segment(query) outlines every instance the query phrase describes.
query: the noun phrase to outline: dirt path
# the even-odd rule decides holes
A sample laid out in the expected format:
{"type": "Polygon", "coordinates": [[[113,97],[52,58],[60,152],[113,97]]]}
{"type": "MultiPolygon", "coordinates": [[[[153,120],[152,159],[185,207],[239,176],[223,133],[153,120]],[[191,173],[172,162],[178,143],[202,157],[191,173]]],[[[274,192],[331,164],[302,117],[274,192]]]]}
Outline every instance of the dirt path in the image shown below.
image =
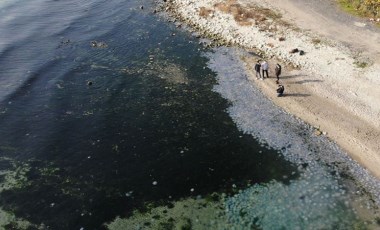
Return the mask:
{"type": "MultiPolygon", "coordinates": [[[[296,70],[287,74],[282,81],[289,93],[287,97],[278,100],[271,91],[276,87],[273,81],[261,82],[256,82],[262,89],[275,103],[309,123],[327,132],[328,136],[348,152],[353,158],[366,167],[376,176],[380,179],[380,172],[377,167],[380,162],[380,130],[364,120],[358,115],[328,98],[337,96],[323,90],[326,89],[331,90],[330,86],[324,85],[319,77],[311,76],[306,72],[296,70]]],[[[342,43],[354,53],[358,52],[365,60],[374,64],[380,63],[380,29],[360,18],[349,15],[341,11],[334,1],[328,0],[265,0],[270,9],[277,9],[285,20],[310,33],[316,33],[323,37],[342,43]]],[[[356,100],[363,100],[364,104],[379,103],[378,98],[380,91],[371,90],[372,81],[355,82],[351,77],[347,86],[354,90],[356,84],[356,90],[363,91],[358,88],[366,88],[368,92],[373,91],[356,100]]],[[[380,81],[380,71],[377,80],[380,81]]]]}
{"type": "MultiPolygon", "coordinates": [[[[254,72],[252,68],[247,68],[250,81],[259,86],[262,91],[276,104],[291,113],[312,125],[316,128],[316,135],[320,135],[324,134],[337,143],[357,161],[368,169],[376,176],[380,179],[380,171],[378,170],[380,161],[380,146],[379,142],[380,138],[380,131],[345,108],[341,107],[326,97],[326,93],[321,91],[320,80],[314,76],[300,70],[296,70],[288,71],[281,76],[280,83],[285,86],[285,97],[278,98],[274,90],[277,86],[273,75],[263,81],[256,79],[254,72]]],[[[256,61],[255,58],[245,60],[248,66],[256,61]]],[[[275,69],[274,61],[269,69],[275,69]]]]}
{"type": "MultiPolygon", "coordinates": [[[[380,172],[378,168],[380,161],[380,130],[350,111],[329,99],[330,92],[324,92],[325,87],[320,78],[310,75],[306,72],[294,70],[283,77],[282,82],[290,93],[279,101],[271,91],[276,87],[274,81],[256,82],[262,89],[275,103],[309,123],[327,132],[328,136],[348,152],[353,158],[366,167],[380,179],[380,172]]],[[[339,9],[335,2],[330,0],[265,0],[270,7],[279,11],[285,20],[290,22],[298,27],[311,33],[317,33],[322,36],[341,43],[350,48],[354,52],[360,52],[362,56],[375,64],[380,62],[380,28],[376,27],[363,19],[349,15],[339,9]]],[[[367,92],[373,91],[361,97],[365,104],[380,103],[379,97],[380,91],[372,90],[376,88],[371,81],[356,82],[349,79],[349,85],[354,85],[359,88],[366,88],[367,92]]],[[[380,72],[378,73],[377,86],[380,79],[380,72]]],[[[332,89],[327,85],[328,90],[332,89]]]]}
{"type": "Polygon", "coordinates": [[[368,56],[370,60],[375,62],[380,63],[380,29],[364,19],[353,16],[341,11],[334,0],[264,0],[269,4],[280,11],[284,19],[291,22],[295,25],[302,29],[315,32],[330,39],[344,43],[352,49],[362,53],[363,56],[368,56]]]}

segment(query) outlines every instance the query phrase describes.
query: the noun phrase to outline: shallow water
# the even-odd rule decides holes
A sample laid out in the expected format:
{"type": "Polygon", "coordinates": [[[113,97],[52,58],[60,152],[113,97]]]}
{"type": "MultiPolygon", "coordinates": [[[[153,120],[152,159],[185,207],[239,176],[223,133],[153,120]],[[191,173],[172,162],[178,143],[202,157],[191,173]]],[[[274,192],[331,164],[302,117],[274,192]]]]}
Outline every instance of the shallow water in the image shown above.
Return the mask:
{"type": "MultiPolygon", "coordinates": [[[[274,216],[282,224],[289,220],[302,219],[301,223],[294,221],[295,226],[330,226],[338,222],[344,227],[360,220],[344,192],[345,188],[340,177],[329,174],[333,169],[320,165],[311,159],[297,160],[305,148],[313,148],[314,153],[320,152],[323,146],[330,146],[329,142],[319,143],[312,139],[305,145],[300,144],[299,136],[293,136],[283,144],[283,136],[274,135],[278,130],[270,124],[297,125],[296,131],[305,132],[305,125],[287,119],[279,119],[274,123],[261,117],[281,110],[270,105],[262,95],[256,94],[258,104],[245,104],[246,110],[240,110],[235,106],[245,101],[251,92],[222,79],[228,71],[244,72],[234,55],[228,57],[229,50],[215,51],[205,50],[190,33],[178,28],[153,12],[155,5],[149,1],[53,1],[43,0],[21,1],[3,1],[0,5],[0,157],[0,226],[5,228],[32,229],[102,229],[118,216],[129,218],[140,224],[123,226],[122,229],[135,229],[137,225],[149,229],[155,228],[132,213],[137,210],[147,213],[155,208],[177,206],[183,201],[194,198],[201,200],[211,196],[223,197],[202,204],[202,208],[222,207],[223,212],[204,223],[195,224],[194,216],[188,216],[195,230],[207,227],[218,229],[246,229],[254,225],[264,229],[273,229],[269,224],[274,216]],[[281,217],[271,214],[275,207],[286,211],[291,207],[305,205],[289,195],[301,187],[306,188],[305,201],[317,202],[322,208],[311,208],[307,214],[296,211],[281,217]],[[236,111],[244,111],[257,117],[245,116],[241,119],[236,111]],[[256,205],[255,199],[268,205],[267,211],[256,205]],[[241,217],[241,207],[254,214],[241,217]],[[228,97],[228,90],[234,90],[238,98],[228,97]],[[279,197],[286,197],[287,203],[273,202],[279,197]],[[324,225],[319,221],[326,219],[326,214],[332,218],[324,225]],[[226,70],[216,63],[223,63],[232,68],[226,70]],[[248,110],[252,105],[263,108],[259,110],[248,110]],[[262,186],[270,188],[269,192],[262,192],[262,186]],[[321,192],[318,186],[326,186],[326,191],[321,192]],[[317,218],[315,223],[304,218],[317,218]],[[307,168],[305,163],[316,166],[307,168]],[[266,193],[270,198],[260,196],[266,193]],[[327,209],[333,211],[322,214],[327,209]]],[[[191,203],[185,207],[188,212],[199,209],[199,203],[191,203]]],[[[174,219],[175,224],[162,226],[185,226],[189,222],[174,219]]],[[[247,84],[239,78],[246,76],[230,73],[230,77],[236,78],[239,84],[247,84]]],[[[170,219],[169,211],[165,218],[170,219]]]]}

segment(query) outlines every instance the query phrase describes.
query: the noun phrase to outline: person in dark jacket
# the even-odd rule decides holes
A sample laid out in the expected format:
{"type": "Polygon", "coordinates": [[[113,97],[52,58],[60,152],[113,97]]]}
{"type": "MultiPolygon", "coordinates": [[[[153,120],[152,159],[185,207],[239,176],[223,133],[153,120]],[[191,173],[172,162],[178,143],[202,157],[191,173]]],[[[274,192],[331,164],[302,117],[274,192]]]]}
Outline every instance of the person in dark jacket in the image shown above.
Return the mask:
{"type": "Polygon", "coordinates": [[[277,96],[279,97],[283,96],[284,90],[284,86],[283,85],[279,85],[276,91],[277,92],[277,96]]]}
{"type": "Polygon", "coordinates": [[[256,63],[254,68],[255,68],[256,73],[256,77],[257,79],[261,78],[261,72],[260,74],[261,66],[261,65],[259,61],[256,62],[258,63],[256,63]]]}
{"type": "Polygon", "coordinates": [[[281,70],[282,68],[280,64],[276,64],[275,70],[275,74],[277,79],[276,83],[279,84],[279,78],[281,74],[281,70]]]}

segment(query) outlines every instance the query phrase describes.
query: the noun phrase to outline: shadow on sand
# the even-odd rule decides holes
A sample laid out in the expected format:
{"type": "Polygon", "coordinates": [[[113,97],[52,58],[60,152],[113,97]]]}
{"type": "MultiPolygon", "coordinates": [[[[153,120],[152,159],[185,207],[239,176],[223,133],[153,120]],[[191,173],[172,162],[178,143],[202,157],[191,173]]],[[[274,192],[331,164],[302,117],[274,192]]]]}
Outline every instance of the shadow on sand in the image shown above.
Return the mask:
{"type": "Polygon", "coordinates": [[[284,97],[308,97],[312,95],[310,94],[295,93],[294,93],[285,93],[281,96],[284,97]]]}
{"type": "Polygon", "coordinates": [[[300,80],[302,81],[297,81],[292,84],[300,84],[311,83],[315,83],[324,82],[321,80],[300,80]]]}
{"type": "Polygon", "coordinates": [[[309,75],[297,74],[295,75],[288,75],[280,76],[280,79],[287,79],[300,77],[307,76],[309,75]]]}

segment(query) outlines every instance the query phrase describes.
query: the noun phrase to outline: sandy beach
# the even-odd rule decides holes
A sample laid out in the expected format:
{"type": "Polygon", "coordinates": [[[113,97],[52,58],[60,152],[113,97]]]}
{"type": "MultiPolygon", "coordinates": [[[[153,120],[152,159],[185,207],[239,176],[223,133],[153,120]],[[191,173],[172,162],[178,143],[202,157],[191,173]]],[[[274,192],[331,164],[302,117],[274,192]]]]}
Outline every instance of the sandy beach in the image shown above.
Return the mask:
{"type": "Polygon", "coordinates": [[[210,0],[174,0],[169,2],[167,7],[174,15],[210,37],[214,36],[226,43],[232,44],[245,48],[253,53],[252,57],[244,58],[251,83],[259,86],[263,93],[275,103],[290,113],[315,127],[315,135],[325,135],[344,149],[347,153],[375,176],[380,178],[380,113],[380,89],[379,85],[380,71],[380,30],[363,19],[357,18],[340,11],[333,1],[327,0],[315,2],[311,1],[287,0],[232,0],[228,1],[210,0]],[[256,61],[266,59],[269,63],[269,79],[260,80],[256,78],[253,68],[256,61]],[[275,92],[277,85],[275,81],[274,66],[279,62],[283,67],[280,83],[285,86],[285,97],[278,98],[275,92]],[[296,48],[305,52],[304,56],[297,52],[293,53],[289,52],[296,48]]]}

